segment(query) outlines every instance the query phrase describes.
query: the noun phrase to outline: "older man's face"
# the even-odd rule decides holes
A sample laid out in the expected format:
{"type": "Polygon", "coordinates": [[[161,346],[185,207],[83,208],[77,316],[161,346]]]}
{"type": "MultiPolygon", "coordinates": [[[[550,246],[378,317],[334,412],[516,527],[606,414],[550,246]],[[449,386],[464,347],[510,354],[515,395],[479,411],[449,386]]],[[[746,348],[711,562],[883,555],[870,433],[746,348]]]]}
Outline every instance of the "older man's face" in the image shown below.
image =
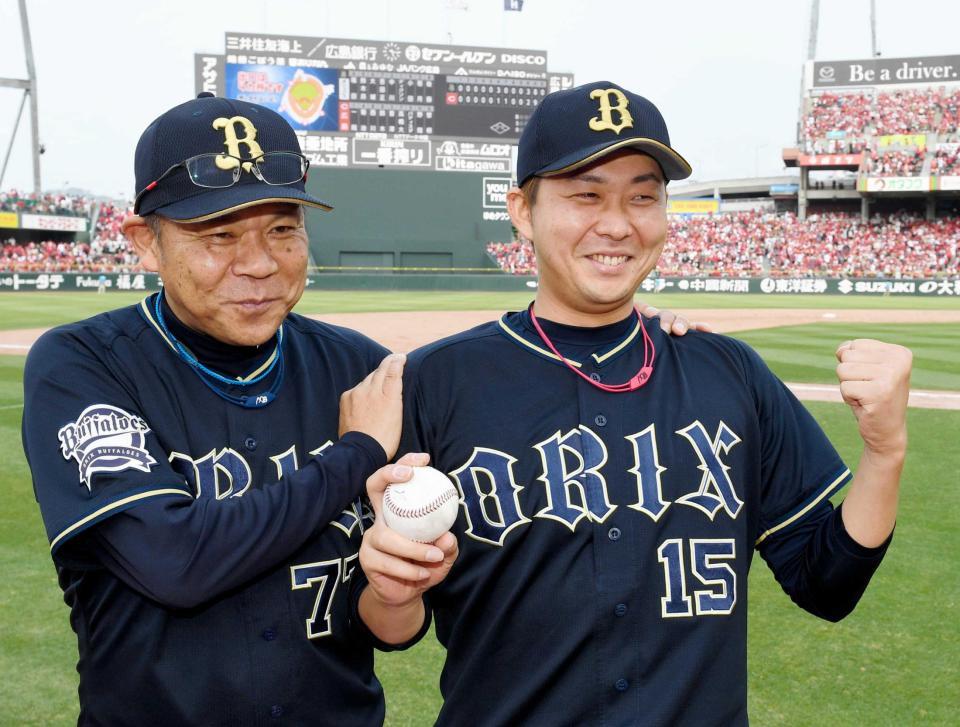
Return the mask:
{"type": "Polygon", "coordinates": [[[266,342],[274,335],[284,318],[300,298],[304,289],[308,256],[308,243],[301,208],[290,204],[271,203],[254,206],[210,221],[198,223],[181,223],[163,220],[159,237],[141,257],[145,267],[158,273],[163,281],[166,299],[179,320],[191,328],[233,345],[256,345],[266,342]]]}

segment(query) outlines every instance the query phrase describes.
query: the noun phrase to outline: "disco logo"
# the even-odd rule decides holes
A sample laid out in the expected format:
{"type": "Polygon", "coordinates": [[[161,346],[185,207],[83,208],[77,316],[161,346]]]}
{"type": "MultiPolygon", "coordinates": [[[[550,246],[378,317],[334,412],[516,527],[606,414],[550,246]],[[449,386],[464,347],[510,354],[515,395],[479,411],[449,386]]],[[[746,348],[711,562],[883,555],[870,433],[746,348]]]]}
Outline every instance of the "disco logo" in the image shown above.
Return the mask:
{"type": "Polygon", "coordinates": [[[282,97],[280,111],[285,112],[295,121],[307,127],[325,114],[323,108],[326,101],[334,91],[334,86],[330,84],[323,84],[317,77],[298,69],[288,85],[282,97]]]}

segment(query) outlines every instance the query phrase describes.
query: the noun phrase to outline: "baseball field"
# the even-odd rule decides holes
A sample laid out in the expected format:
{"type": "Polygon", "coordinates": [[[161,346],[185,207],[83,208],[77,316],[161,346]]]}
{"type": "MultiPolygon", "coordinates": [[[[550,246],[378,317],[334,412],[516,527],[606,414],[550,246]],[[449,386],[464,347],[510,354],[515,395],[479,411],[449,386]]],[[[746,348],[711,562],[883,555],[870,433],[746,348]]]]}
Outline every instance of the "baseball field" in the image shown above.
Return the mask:
{"type": "MultiPolygon", "coordinates": [[[[910,447],[903,480],[900,516],[893,545],[856,612],[837,625],[821,621],[793,606],[758,558],[751,576],[749,661],[750,711],[753,725],[956,725],[960,699],[960,558],[960,298],[863,298],[662,294],[646,300],[707,322],[752,344],[784,381],[807,385],[805,395],[830,396],[836,345],[849,338],[872,337],[906,345],[914,351],[913,385],[918,391],[909,413],[910,447]]],[[[0,302],[0,596],[0,725],[75,725],[77,710],[76,643],[56,580],[20,442],[23,364],[26,350],[41,329],[140,300],[140,294],[1,293],[0,302]]],[[[529,293],[307,292],[297,311],[358,328],[400,351],[526,305],[529,293]]],[[[430,725],[439,705],[438,679],[444,649],[430,636],[410,651],[378,656],[378,670],[387,694],[389,725],[430,725]]],[[[855,422],[845,405],[830,401],[811,401],[807,404],[849,464],[855,466],[859,448],[855,422]]]]}

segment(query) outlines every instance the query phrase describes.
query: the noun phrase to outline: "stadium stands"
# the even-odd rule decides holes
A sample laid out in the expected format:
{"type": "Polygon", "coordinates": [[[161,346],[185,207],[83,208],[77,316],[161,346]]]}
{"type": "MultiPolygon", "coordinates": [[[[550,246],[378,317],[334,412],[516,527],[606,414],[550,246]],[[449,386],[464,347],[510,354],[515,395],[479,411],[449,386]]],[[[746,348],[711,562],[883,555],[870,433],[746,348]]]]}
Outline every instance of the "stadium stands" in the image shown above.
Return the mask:
{"type": "MultiPolygon", "coordinates": [[[[844,93],[829,92],[809,97],[806,102],[807,108],[801,124],[801,145],[805,152],[815,154],[840,154],[867,151],[872,158],[869,173],[876,176],[915,176],[923,173],[927,157],[933,158],[937,152],[934,142],[942,142],[960,129],[960,88],[941,86],[894,91],[855,91],[844,93]],[[883,150],[878,148],[878,138],[897,137],[893,144],[902,148],[883,150]],[[916,135],[924,135],[924,139],[912,138],[916,135]],[[926,138],[935,134],[940,138],[926,138]]],[[[949,174],[934,160],[931,173],[949,174]]]]}
{"type": "MultiPolygon", "coordinates": [[[[39,196],[11,190],[0,193],[0,211],[67,216],[96,216],[92,241],[39,239],[27,240],[11,238],[0,244],[0,270],[18,272],[128,272],[138,269],[137,259],[122,235],[121,225],[124,217],[132,211],[126,203],[96,202],[85,197],[60,194],[47,194],[39,196]]],[[[37,236],[41,237],[46,233],[36,229],[37,236]]]]}
{"type": "Polygon", "coordinates": [[[83,197],[75,197],[64,194],[50,194],[36,195],[32,193],[25,194],[16,190],[0,191],[0,211],[75,216],[89,216],[91,212],[91,201],[83,197]]]}
{"type": "Polygon", "coordinates": [[[898,151],[893,151],[880,154],[871,160],[870,169],[870,174],[874,176],[912,176],[920,174],[923,168],[926,154],[923,148],[912,152],[898,151]]]}
{"type": "MultiPolygon", "coordinates": [[[[960,264],[960,218],[951,218],[929,221],[903,214],[875,217],[865,224],[858,216],[835,213],[812,215],[802,222],[793,214],[742,212],[734,214],[671,219],[668,241],[658,267],[660,276],[786,277],[790,276],[926,278],[955,274],[960,264]]],[[[525,241],[515,241],[510,243],[489,243],[487,251],[505,271],[517,274],[537,274],[532,247],[525,241]]]]}

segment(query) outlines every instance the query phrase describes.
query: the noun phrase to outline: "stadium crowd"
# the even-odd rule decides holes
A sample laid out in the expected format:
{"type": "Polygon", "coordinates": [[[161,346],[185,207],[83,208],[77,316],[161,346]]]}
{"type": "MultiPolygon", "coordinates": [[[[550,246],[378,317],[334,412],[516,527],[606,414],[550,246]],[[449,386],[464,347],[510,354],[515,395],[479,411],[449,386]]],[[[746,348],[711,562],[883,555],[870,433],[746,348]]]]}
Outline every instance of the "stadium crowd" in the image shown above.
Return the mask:
{"type": "Polygon", "coordinates": [[[866,148],[870,136],[933,133],[942,135],[956,133],[960,127],[960,88],[930,87],[889,92],[875,92],[825,93],[809,98],[802,124],[802,142],[807,153],[856,153],[866,148]]]}
{"type": "MultiPolygon", "coordinates": [[[[0,244],[0,270],[16,272],[127,272],[138,268],[137,258],[123,237],[121,227],[123,219],[130,210],[126,205],[105,202],[100,205],[92,242],[83,242],[75,240],[54,240],[18,241],[12,238],[0,244]]],[[[68,214],[57,209],[85,210],[87,215],[92,214],[94,203],[82,197],[69,198],[63,195],[45,195],[40,199],[13,191],[4,195],[5,202],[25,201],[24,206],[15,210],[51,214],[68,214]],[[56,209],[49,205],[61,205],[56,209]]]]}
{"type": "MultiPolygon", "coordinates": [[[[782,277],[793,276],[926,278],[955,273],[960,265],[960,217],[928,221],[903,214],[875,217],[865,224],[858,216],[835,213],[815,215],[802,222],[795,215],[754,212],[671,219],[668,240],[657,269],[660,276],[703,276],[782,277]]],[[[486,249],[503,270],[516,274],[536,275],[536,263],[531,245],[525,241],[490,243],[486,249]]]]}
{"type": "Polygon", "coordinates": [[[37,195],[33,193],[23,193],[14,189],[0,192],[0,211],[9,212],[21,212],[31,214],[44,214],[78,216],[90,216],[92,208],[92,202],[85,197],[56,193],[52,193],[37,195]]]}
{"type": "Polygon", "coordinates": [[[880,154],[871,159],[869,173],[873,176],[911,176],[919,174],[923,169],[925,158],[925,149],[920,149],[911,152],[905,151],[891,151],[880,154]]]}
{"type": "Polygon", "coordinates": [[[938,149],[934,158],[931,171],[936,174],[943,175],[960,175],[960,144],[954,144],[949,147],[944,147],[938,149]]]}

